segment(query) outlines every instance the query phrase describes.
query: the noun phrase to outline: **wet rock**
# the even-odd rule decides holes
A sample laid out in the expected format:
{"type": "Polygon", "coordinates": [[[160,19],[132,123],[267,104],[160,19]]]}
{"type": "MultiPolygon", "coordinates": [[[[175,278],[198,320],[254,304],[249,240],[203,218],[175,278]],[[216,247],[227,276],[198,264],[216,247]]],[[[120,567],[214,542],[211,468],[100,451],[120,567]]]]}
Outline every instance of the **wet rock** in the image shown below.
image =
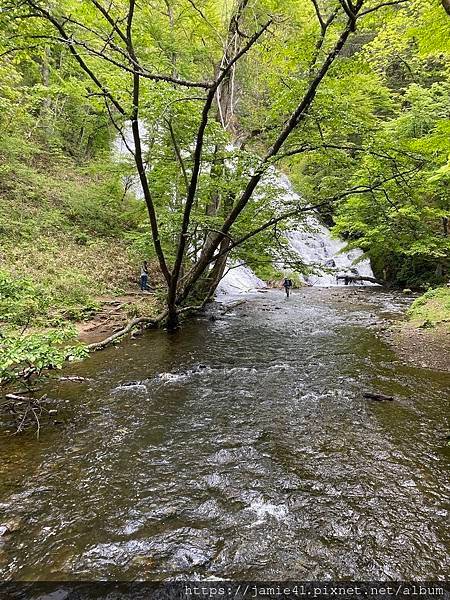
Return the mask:
{"type": "Polygon", "coordinates": [[[17,519],[10,519],[12,520],[6,522],[2,524],[0,524],[0,537],[2,537],[15,532],[20,529],[20,521],[17,519]]]}
{"type": "Polygon", "coordinates": [[[146,388],[145,384],[141,381],[132,381],[128,382],[122,383],[120,387],[127,388],[146,388]]]}

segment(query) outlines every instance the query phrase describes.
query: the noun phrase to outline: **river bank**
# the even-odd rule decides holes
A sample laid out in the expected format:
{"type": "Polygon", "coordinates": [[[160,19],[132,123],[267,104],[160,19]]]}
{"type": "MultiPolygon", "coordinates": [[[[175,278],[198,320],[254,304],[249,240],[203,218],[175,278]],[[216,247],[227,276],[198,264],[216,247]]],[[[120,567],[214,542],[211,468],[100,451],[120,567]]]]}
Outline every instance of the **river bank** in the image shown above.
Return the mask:
{"type": "MultiPolygon", "coordinates": [[[[383,323],[378,333],[394,350],[401,358],[418,367],[450,372],[450,329],[448,321],[448,312],[441,311],[438,318],[432,323],[429,316],[433,314],[430,300],[416,294],[407,294],[399,292],[388,292],[396,306],[387,323],[383,323]],[[421,307],[420,312],[410,309],[416,304],[421,307]]],[[[353,304],[358,304],[362,297],[371,302],[370,298],[374,291],[371,287],[350,288],[328,288],[324,293],[324,299],[327,295],[335,301],[353,304]]]]}

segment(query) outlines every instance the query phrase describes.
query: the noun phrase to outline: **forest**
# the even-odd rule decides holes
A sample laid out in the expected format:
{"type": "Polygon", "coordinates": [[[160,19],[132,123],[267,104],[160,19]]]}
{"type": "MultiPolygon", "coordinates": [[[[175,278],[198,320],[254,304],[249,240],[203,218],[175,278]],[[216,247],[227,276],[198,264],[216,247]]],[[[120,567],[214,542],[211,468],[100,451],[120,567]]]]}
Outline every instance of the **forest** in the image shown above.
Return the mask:
{"type": "MultiPolygon", "coordinates": [[[[438,483],[443,462],[427,469],[436,444],[448,459],[448,427],[445,415],[445,383],[449,368],[450,271],[450,0],[33,0],[0,0],[0,429],[10,441],[4,473],[40,472],[34,447],[43,436],[42,454],[59,449],[56,432],[66,421],[86,441],[68,439],[66,474],[75,472],[79,444],[99,452],[98,430],[108,431],[110,448],[98,459],[115,461],[119,437],[127,448],[152,448],[170,417],[180,456],[164,445],[165,460],[193,473],[208,444],[223,444],[224,464],[251,473],[253,456],[269,438],[276,466],[289,465],[279,476],[287,490],[298,475],[296,459],[266,432],[266,423],[277,424],[284,435],[309,435],[320,420],[335,433],[316,432],[308,456],[324,457],[331,447],[341,448],[350,478],[358,473],[352,445],[366,426],[370,448],[375,449],[377,426],[393,445],[385,477],[410,481],[395,459],[395,447],[423,486],[423,506],[444,502],[438,483]],[[223,282],[235,272],[250,273],[255,288],[219,304],[223,282]],[[368,425],[354,404],[361,396],[377,405],[376,425],[368,425]],[[168,412],[138,407],[130,398],[142,393],[162,401],[168,412]],[[253,424],[236,451],[226,434],[229,421],[237,429],[253,424]],[[214,434],[188,420],[195,414],[223,424],[214,434]],[[102,402],[127,395],[114,418],[102,402]],[[333,427],[347,423],[345,449],[333,427]],[[304,400],[302,419],[291,414],[297,398],[304,400]],[[199,426],[199,443],[184,440],[199,426]],[[309,256],[322,253],[328,259],[317,265],[309,256]],[[89,415],[91,426],[80,425],[81,413],[89,415]],[[247,405],[258,389],[258,405],[247,405]],[[210,388],[223,403],[210,400],[210,388]],[[361,417],[361,429],[351,429],[361,417]]],[[[122,548],[112,559],[79,539],[83,563],[63,563],[64,530],[59,528],[58,575],[79,578],[161,578],[202,572],[223,577],[265,576],[269,552],[260,539],[244,540],[245,553],[227,547],[223,556],[216,546],[225,534],[235,541],[220,507],[209,503],[196,523],[160,544],[137,556],[122,548]],[[214,513],[224,530],[215,531],[210,546],[191,532],[214,513]]],[[[433,531],[434,538],[418,550],[413,530],[400,563],[374,542],[372,564],[345,561],[332,540],[356,538],[333,529],[321,546],[314,540],[304,563],[278,556],[269,573],[276,576],[405,578],[443,576],[445,536],[440,517],[423,517],[417,496],[407,498],[384,483],[401,501],[387,516],[388,529],[403,517],[433,531]],[[414,568],[407,552],[420,552],[414,568]]],[[[289,512],[284,498],[256,496],[254,474],[236,487],[230,515],[240,502],[249,505],[236,519],[244,529],[264,524],[276,538],[278,522],[289,512]],[[245,511],[256,511],[260,520],[249,526],[245,511]]],[[[0,528],[0,567],[8,577],[54,578],[44,556],[33,563],[26,540],[3,561],[2,538],[22,534],[14,517],[0,528]]],[[[375,490],[377,455],[364,445],[368,465],[361,486],[375,490]]],[[[127,470],[118,467],[121,493],[129,504],[127,470]]],[[[164,495],[167,472],[160,471],[161,501],[176,511],[164,495]]],[[[136,487],[149,476],[138,458],[136,487]]],[[[341,463],[324,469],[325,476],[337,477],[341,463]]],[[[73,493],[85,515],[91,514],[75,487],[73,493]]],[[[113,543],[101,526],[98,545],[113,543]]],[[[328,526],[347,514],[337,509],[328,526]]],[[[264,460],[254,458],[265,480],[264,460]]],[[[95,477],[86,484],[95,497],[95,477]]]]}
{"type": "MultiPolygon", "coordinates": [[[[421,1],[343,3],[291,2],[165,2],[147,6],[116,2],[107,8],[98,2],[61,2],[54,6],[36,2],[1,2],[2,97],[2,239],[4,295],[11,300],[15,287],[34,287],[36,278],[26,281],[27,272],[53,251],[45,246],[103,244],[108,256],[114,246],[113,278],[117,283],[128,259],[150,259],[164,289],[168,325],[177,326],[180,311],[211,298],[229,260],[241,260],[269,279],[275,259],[290,262],[281,234],[312,211],[319,212],[321,219],[352,246],[362,248],[371,261],[376,276],[388,284],[421,289],[444,284],[448,279],[449,237],[449,83],[448,60],[450,26],[445,3],[421,1]],[[301,202],[277,204],[270,176],[274,168],[288,175],[301,197],[301,202]],[[119,142],[128,150],[128,160],[114,152],[119,142]],[[134,202],[137,178],[144,202],[134,202]],[[29,245],[43,255],[35,261],[29,245]]],[[[73,280],[79,280],[79,247],[64,253],[55,273],[40,273],[50,304],[81,303],[73,280]]],[[[306,268],[297,258],[296,272],[306,268]]],[[[101,264],[111,259],[98,255],[101,264]]]]}

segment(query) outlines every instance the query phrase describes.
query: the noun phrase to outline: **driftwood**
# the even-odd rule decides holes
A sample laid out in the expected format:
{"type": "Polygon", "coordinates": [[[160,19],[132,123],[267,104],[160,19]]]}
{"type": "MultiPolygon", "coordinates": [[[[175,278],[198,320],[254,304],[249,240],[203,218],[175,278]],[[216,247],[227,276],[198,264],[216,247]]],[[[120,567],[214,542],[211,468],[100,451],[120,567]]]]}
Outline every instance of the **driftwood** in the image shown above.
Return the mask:
{"type": "Polygon", "coordinates": [[[24,401],[28,402],[33,400],[33,398],[12,393],[9,393],[5,395],[5,397],[7,400],[18,401],[24,401]]]}
{"type": "Polygon", "coordinates": [[[382,394],[369,392],[365,392],[363,395],[364,398],[380,402],[385,401],[393,401],[395,398],[391,396],[387,396],[382,394]]]}
{"type": "Polygon", "coordinates": [[[375,283],[381,285],[385,285],[385,282],[376,278],[368,276],[350,275],[340,275],[336,276],[337,281],[342,280],[344,280],[350,283],[351,282],[367,281],[373,283],[375,283]]]}
{"type": "Polygon", "coordinates": [[[39,438],[41,426],[40,420],[41,416],[44,411],[49,413],[49,411],[43,408],[42,404],[47,400],[47,395],[44,395],[39,399],[12,393],[8,393],[3,397],[7,400],[1,404],[1,409],[7,413],[12,413],[13,417],[16,421],[16,430],[14,435],[19,434],[34,423],[36,426],[36,437],[39,438]]]}

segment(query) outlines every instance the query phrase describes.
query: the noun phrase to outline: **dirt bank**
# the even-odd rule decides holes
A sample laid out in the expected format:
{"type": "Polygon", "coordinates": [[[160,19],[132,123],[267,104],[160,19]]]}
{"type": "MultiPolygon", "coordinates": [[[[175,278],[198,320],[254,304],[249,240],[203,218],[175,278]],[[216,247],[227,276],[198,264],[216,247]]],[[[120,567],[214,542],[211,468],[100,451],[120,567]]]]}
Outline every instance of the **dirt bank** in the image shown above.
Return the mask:
{"type": "Polygon", "coordinates": [[[441,325],[437,326],[432,329],[421,329],[406,321],[392,325],[390,330],[384,332],[384,336],[402,358],[415,365],[421,367],[450,372],[450,331],[447,325],[441,325]]]}
{"type": "Polygon", "coordinates": [[[124,295],[116,297],[99,297],[95,300],[101,305],[101,309],[89,320],[80,322],[77,325],[78,337],[81,342],[88,344],[94,343],[102,340],[108,337],[114,333],[124,328],[131,319],[142,316],[147,316],[151,317],[158,312],[158,301],[155,295],[151,293],[143,292],[129,292],[124,295]]]}

